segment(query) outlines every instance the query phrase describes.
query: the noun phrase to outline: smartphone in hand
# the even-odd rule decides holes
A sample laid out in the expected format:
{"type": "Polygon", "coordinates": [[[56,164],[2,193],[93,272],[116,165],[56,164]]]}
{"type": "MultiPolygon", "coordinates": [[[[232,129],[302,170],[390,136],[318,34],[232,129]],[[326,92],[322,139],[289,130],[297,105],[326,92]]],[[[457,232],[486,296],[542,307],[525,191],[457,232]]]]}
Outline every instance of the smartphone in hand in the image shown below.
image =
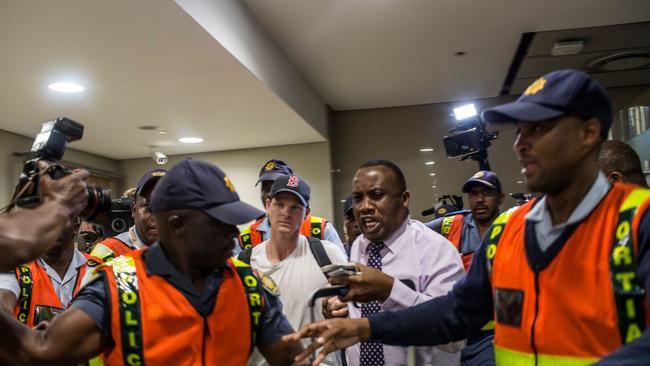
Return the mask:
{"type": "Polygon", "coordinates": [[[321,267],[322,272],[328,277],[345,276],[355,275],[357,272],[357,268],[355,264],[330,264],[325,266],[321,267]]]}

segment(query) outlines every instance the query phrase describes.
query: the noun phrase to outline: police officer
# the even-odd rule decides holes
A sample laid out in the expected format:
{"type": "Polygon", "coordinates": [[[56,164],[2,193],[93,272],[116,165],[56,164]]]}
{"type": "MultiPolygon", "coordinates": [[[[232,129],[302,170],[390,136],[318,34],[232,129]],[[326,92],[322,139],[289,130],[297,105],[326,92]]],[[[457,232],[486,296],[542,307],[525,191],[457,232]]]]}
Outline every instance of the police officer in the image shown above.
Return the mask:
{"type": "Polygon", "coordinates": [[[272,365],[287,365],[300,349],[299,343],[281,343],[279,336],[291,331],[277,299],[262,289],[261,282],[248,266],[229,257],[238,231],[235,225],[250,221],[259,215],[260,211],[240,201],[232,182],[220,169],[211,164],[195,160],[185,160],[172,168],[156,187],[151,200],[151,207],[160,231],[160,241],[116,259],[98,269],[98,278],[83,288],[73,303],[72,308],[63,313],[42,334],[29,329],[6,315],[0,313],[0,364],[69,364],[81,362],[100,353],[105,365],[245,365],[253,347],[257,346],[272,365]]]}
{"type": "MultiPolygon", "coordinates": [[[[338,234],[331,223],[324,218],[310,215],[306,217],[301,226],[301,234],[308,237],[314,237],[331,242],[337,246],[345,254],[345,250],[338,234]]],[[[259,172],[259,178],[256,185],[261,183],[260,189],[260,193],[262,204],[266,207],[273,182],[280,176],[293,175],[293,169],[283,161],[275,159],[266,162],[259,172]]],[[[239,237],[239,242],[242,249],[255,246],[269,239],[269,234],[271,230],[267,216],[262,216],[254,223],[242,231],[239,237]]]]}
{"type": "Polygon", "coordinates": [[[463,193],[467,194],[470,211],[468,215],[460,214],[452,215],[437,219],[426,224],[430,228],[444,236],[457,248],[461,255],[466,270],[468,269],[474,253],[478,248],[484,235],[499,214],[499,206],[503,203],[505,196],[502,192],[500,181],[495,173],[490,171],[479,171],[467,180],[462,187],[463,193]]]}
{"type": "Polygon", "coordinates": [[[650,334],[646,329],[645,303],[650,281],[650,215],[646,212],[650,203],[650,190],[627,184],[610,184],[598,166],[598,153],[612,123],[611,107],[605,90],[598,82],[581,72],[569,69],[548,73],[532,83],[517,101],[483,111],[483,118],[490,123],[514,123],[518,132],[514,148],[529,190],[545,195],[497,217],[475,257],[466,278],[458,283],[448,295],[399,312],[385,312],[363,319],[325,321],[307,326],[287,340],[303,336],[317,336],[313,346],[325,345],[324,353],[368,338],[390,344],[413,345],[437,344],[460,338],[478,329],[495,315],[495,352],[497,365],[647,365],[650,334]]]}
{"type": "Polygon", "coordinates": [[[599,165],[611,183],[623,182],[636,184],[647,188],[647,183],[644,175],[639,156],[629,145],[624,142],[616,140],[610,140],[603,143],[599,156],[599,165]]]}
{"type": "Polygon", "coordinates": [[[24,324],[31,327],[36,326],[43,321],[50,321],[53,317],[66,309],[80,289],[81,281],[87,269],[87,256],[75,248],[74,235],[74,225],[69,223],[55,244],[43,257],[18,266],[13,273],[6,273],[0,274],[0,307],[5,311],[11,314],[24,324]]]}
{"type": "Polygon", "coordinates": [[[107,238],[95,245],[90,254],[90,261],[91,265],[100,264],[133,250],[148,246],[158,240],[158,231],[152,214],[150,208],[150,196],[157,182],[164,176],[166,171],[162,169],[155,169],[147,172],[143,175],[136,186],[134,193],[134,201],[132,211],[132,216],[134,220],[134,225],[124,232],[114,237],[107,238]]]}
{"type": "MultiPolygon", "coordinates": [[[[505,196],[502,192],[500,181],[495,173],[490,171],[479,171],[469,178],[462,187],[462,192],[467,194],[470,211],[468,215],[458,214],[437,219],[427,224],[430,228],[446,237],[454,245],[461,255],[465,269],[468,270],[474,254],[479,247],[482,239],[494,220],[499,214],[499,206],[503,203],[505,196]]],[[[461,351],[461,365],[466,366],[480,365],[485,366],[494,365],[493,337],[493,322],[489,321],[479,332],[468,335],[466,347],[461,351]]]]}

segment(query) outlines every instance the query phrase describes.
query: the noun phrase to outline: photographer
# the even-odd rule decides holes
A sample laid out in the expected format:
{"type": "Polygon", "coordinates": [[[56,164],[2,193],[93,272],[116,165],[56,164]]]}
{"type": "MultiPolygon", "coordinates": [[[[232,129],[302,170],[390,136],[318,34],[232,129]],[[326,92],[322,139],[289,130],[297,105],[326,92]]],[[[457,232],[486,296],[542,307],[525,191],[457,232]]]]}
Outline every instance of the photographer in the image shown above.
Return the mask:
{"type": "Polygon", "coordinates": [[[134,225],[129,230],[114,237],[105,239],[95,245],[90,254],[89,264],[93,265],[97,265],[136,249],[151,245],[158,240],[158,231],[149,206],[151,193],[159,179],[164,176],[166,171],[162,169],[155,169],[145,173],[138,182],[134,194],[134,201],[132,211],[132,216],[134,220],[134,225]]]}
{"type": "MultiPolygon", "coordinates": [[[[76,170],[69,175],[60,179],[53,179],[47,175],[40,177],[39,187],[41,203],[37,208],[14,211],[0,216],[0,265],[0,271],[6,272],[12,270],[21,263],[25,263],[40,256],[52,247],[70,222],[85,208],[88,199],[85,180],[89,174],[86,170],[76,170]]],[[[46,168],[45,163],[40,162],[39,167],[46,168]]]]}

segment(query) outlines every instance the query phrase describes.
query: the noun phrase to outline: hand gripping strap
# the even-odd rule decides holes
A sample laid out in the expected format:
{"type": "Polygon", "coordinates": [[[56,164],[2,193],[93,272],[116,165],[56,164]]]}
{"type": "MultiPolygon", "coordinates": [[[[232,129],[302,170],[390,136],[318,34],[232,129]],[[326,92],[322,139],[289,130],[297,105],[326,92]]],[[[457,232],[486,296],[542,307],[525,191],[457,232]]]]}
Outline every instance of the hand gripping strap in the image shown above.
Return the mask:
{"type": "Polygon", "coordinates": [[[111,264],[115,275],[119,307],[121,339],[124,364],[131,366],[145,366],[145,361],[143,351],[141,312],[138,283],[134,258],[125,256],[114,259],[111,264]]]}
{"type": "Polygon", "coordinates": [[[644,189],[636,189],[629,194],[620,207],[617,225],[613,238],[612,252],[610,258],[610,271],[617,311],[619,331],[622,343],[626,344],[641,336],[645,327],[645,315],[644,304],[645,292],[636,274],[637,264],[633,242],[632,223],[635,215],[640,205],[650,198],[650,190],[644,189]]]}
{"type": "Polygon", "coordinates": [[[17,317],[21,323],[26,324],[31,309],[31,305],[33,284],[33,277],[30,268],[28,264],[22,264],[18,266],[18,278],[20,293],[18,301],[19,305],[19,309],[17,317]]]}

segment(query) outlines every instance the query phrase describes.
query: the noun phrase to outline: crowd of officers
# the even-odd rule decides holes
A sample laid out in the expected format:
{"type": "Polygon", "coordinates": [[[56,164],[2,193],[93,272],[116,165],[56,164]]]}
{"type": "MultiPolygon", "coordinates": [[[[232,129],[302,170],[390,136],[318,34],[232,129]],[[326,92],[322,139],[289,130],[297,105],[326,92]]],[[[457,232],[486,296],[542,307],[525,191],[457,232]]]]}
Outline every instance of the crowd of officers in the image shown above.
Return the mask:
{"type": "Polygon", "coordinates": [[[40,183],[42,204],[34,209],[13,211],[0,217],[0,365],[260,365],[321,364],[332,365],[647,365],[650,358],[650,334],[646,331],[650,277],[650,215],[646,214],[650,197],[637,154],[620,141],[605,141],[612,123],[610,101],[604,88],[587,74],[562,69],[535,80],[517,101],[484,110],[482,117],[487,123],[511,123],[517,128],[514,149],[529,191],[537,193],[532,200],[502,211],[505,196],[496,173],[482,170],[469,177],[460,189],[466,196],[470,210],[451,213],[424,224],[408,216],[411,197],[401,168],[392,161],[380,159],[362,163],[353,178],[350,197],[344,202],[343,242],[331,222],[310,212],[311,186],[284,161],[273,159],[262,165],[258,181],[264,212],[242,201],[228,175],[212,163],[187,159],[168,169],[147,171],[134,188],[133,227],[117,236],[98,240],[87,253],[75,247],[75,234],[88,231],[76,218],[86,204],[85,181],[88,173],[80,169],[57,181],[44,176],[40,183]],[[315,291],[332,286],[332,291],[312,307],[309,301],[315,291]]]}

